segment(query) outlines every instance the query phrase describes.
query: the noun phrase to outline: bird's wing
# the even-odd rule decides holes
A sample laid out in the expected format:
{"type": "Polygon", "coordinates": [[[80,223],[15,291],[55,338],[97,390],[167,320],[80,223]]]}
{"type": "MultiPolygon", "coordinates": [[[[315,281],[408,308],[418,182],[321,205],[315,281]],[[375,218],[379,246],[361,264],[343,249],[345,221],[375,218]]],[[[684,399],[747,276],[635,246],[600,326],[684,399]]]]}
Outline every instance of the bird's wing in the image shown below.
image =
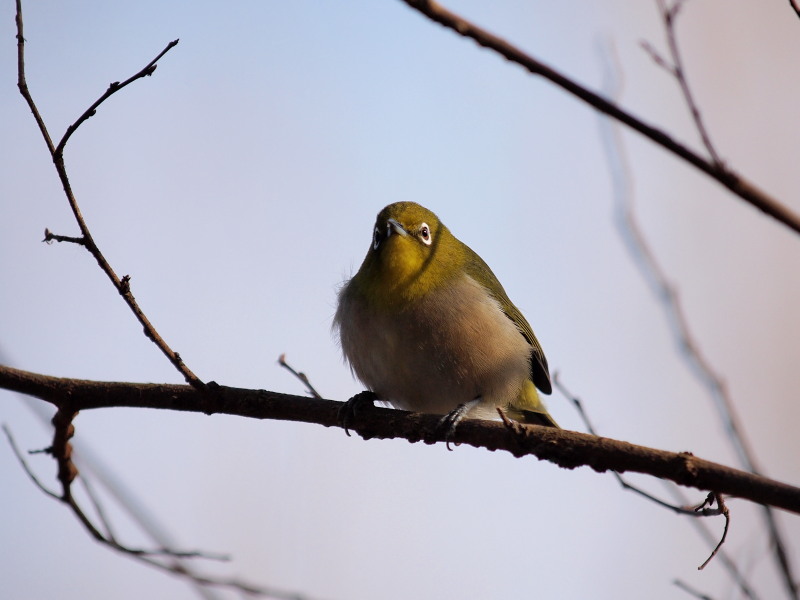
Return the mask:
{"type": "Polygon", "coordinates": [[[516,306],[511,302],[502,286],[487,264],[473,251],[465,245],[466,251],[470,258],[466,263],[466,270],[469,276],[482,285],[499,304],[504,313],[516,326],[531,346],[531,377],[535,386],[544,394],[552,394],[552,387],[547,360],[542,348],[535,335],[530,325],[516,306]]]}

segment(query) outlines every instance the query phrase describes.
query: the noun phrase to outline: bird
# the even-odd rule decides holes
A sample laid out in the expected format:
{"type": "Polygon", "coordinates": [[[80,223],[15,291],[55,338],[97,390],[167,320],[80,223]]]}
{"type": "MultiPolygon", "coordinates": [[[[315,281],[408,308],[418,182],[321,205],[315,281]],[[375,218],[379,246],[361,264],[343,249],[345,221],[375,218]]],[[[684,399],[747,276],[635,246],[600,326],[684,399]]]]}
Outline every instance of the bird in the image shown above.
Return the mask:
{"type": "MultiPolygon", "coordinates": [[[[378,399],[397,409],[444,415],[440,422],[447,427],[447,442],[463,418],[498,419],[498,407],[514,421],[559,428],[537,393],[550,394],[552,389],[547,359],[527,320],[509,298],[494,273],[475,251],[455,237],[432,211],[415,202],[405,201],[387,205],[377,216],[369,249],[357,273],[342,285],[333,322],[334,331],[338,331],[342,352],[354,375],[367,387],[366,400],[378,399]]],[[[345,406],[350,412],[366,397],[357,394],[345,406]]]]}

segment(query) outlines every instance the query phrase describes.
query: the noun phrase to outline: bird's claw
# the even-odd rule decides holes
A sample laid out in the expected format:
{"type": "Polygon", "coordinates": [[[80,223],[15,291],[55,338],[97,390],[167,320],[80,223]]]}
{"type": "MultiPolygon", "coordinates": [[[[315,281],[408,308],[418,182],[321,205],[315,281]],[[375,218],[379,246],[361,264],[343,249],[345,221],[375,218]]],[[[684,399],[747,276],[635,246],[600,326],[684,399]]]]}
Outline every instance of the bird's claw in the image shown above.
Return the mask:
{"type": "Polygon", "coordinates": [[[367,390],[355,395],[345,402],[340,408],[338,412],[337,419],[340,426],[344,429],[347,436],[350,436],[349,427],[353,420],[357,411],[367,405],[374,406],[374,401],[379,398],[374,392],[367,390]]]}
{"type": "Polygon", "coordinates": [[[476,404],[480,403],[480,397],[471,401],[459,405],[453,410],[442,417],[437,426],[437,430],[445,429],[445,437],[446,447],[448,451],[452,451],[450,444],[450,440],[454,437],[458,424],[463,420],[476,404]]]}

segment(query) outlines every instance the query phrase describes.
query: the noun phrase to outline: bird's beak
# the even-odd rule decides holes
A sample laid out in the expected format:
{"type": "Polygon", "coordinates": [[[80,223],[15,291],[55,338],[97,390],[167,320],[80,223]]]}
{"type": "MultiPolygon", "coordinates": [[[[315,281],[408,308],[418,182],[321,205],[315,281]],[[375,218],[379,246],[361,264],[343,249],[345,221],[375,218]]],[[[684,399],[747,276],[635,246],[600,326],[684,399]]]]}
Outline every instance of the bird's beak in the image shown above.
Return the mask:
{"type": "Polygon", "coordinates": [[[386,227],[387,227],[386,236],[389,237],[394,233],[398,234],[402,236],[406,236],[409,234],[400,223],[394,219],[388,219],[386,227]]]}

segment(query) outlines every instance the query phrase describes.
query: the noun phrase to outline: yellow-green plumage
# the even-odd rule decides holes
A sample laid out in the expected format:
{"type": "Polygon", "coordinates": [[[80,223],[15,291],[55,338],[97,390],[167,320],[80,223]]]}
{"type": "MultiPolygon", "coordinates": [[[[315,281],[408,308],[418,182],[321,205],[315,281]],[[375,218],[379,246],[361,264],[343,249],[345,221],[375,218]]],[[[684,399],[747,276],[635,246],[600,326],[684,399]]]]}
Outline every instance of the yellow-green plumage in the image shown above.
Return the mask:
{"type": "Polygon", "coordinates": [[[536,388],[547,394],[552,393],[546,358],[528,322],[511,302],[494,274],[478,255],[452,235],[432,212],[413,202],[401,202],[387,206],[378,214],[371,247],[357,274],[341,288],[334,325],[339,331],[342,349],[356,376],[379,397],[397,408],[447,415],[462,405],[469,405],[468,417],[497,418],[496,407],[502,407],[518,420],[557,427],[542,403],[536,388]]]}

